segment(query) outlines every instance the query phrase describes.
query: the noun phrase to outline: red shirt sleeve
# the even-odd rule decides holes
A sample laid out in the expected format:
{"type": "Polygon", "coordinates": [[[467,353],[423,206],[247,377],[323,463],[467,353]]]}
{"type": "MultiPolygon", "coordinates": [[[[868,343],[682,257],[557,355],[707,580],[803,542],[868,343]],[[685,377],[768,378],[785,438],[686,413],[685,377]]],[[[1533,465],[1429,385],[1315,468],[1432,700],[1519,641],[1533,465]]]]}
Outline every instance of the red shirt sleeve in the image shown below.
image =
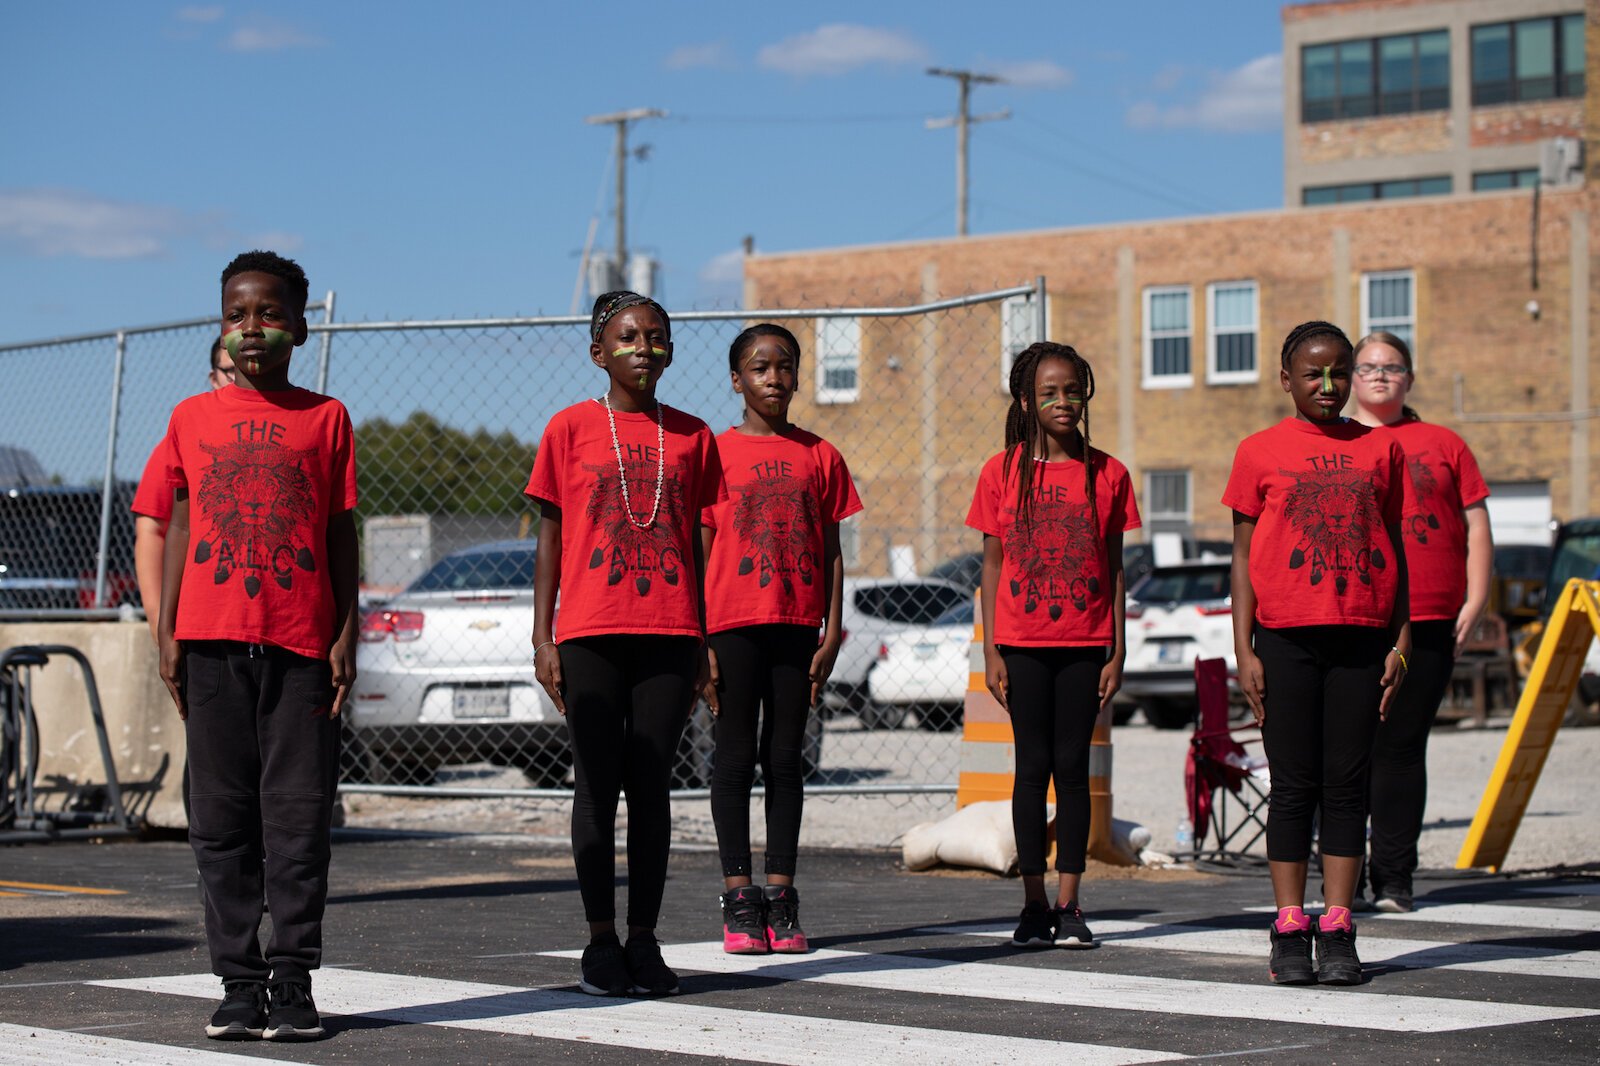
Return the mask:
{"type": "Polygon", "coordinates": [[[861,511],[863,507],[843,456],[837,449],[830,445],[824,444],[821,449],[824,455],[823,474],[822,516],[825,522],[835,524],[861,511]]]}
{"type": "Polygon", "coordinates": [[[1252,518],[1260,518],[1265,506],[1265,484],[1255,461],[1253,438],[1247,438],[1238,445],[1229,478],[1221,502],[1233,510],[1252,518]]]}
{"type": "Polygon", "coordinates": [[[354,509],[358,502],[358,482],[352,423],[347,410],[340,403],[334,432],[332,469],[337,480],[330,488],[331,513],[336,514],[354,509]]]}
{"type": "Polygon", "coordinates": [[[1473,453],[1464,441],[1460,441],[1453,460],[1461,509],[1465,509],[1488,498],[1490,491],[1482,475],[1473,453]]]}
{"type": "Polygon", "coordinates": [[[991,458],[984,466],[975,487],[973,499],[964,524],[989,536],[1003,536],[999,512],[1004,458],[1003,454],[991,458]]]}
{"type": "Polygon", "coordinates": [[[167,470],[171,460],[168,438],[164,436],[156,445],[148,459],[137,488],[130,510],[136,515],[152,518],[164,526],[171,519],[173,491],[168,479],[167,470]]]}
{"type": "Polygon", "coordinates": [[[525,495],[531,498],[548,502],[559,508],[562,506],[561,474],[568,449],[567,440],[567,421],[565,410],[554,415],[547,424],[537,449],[525,495]]]}
{"type": "Polygon", "coordinates": [[[699,430],[700,460],[698,508],[703,516],[704,511],[727,499],[728,495],[717,443],[709,428],[703,428],[699,430]]]}
{"type": "Polygon", "coordinates": [[[1140,528],[1142,524],[1129,474],[1125,466],[1118,463],[1114,471],[1113,490],[1113,504],[1107,529],[1107,534],[1127,531],[1140,528]]]}

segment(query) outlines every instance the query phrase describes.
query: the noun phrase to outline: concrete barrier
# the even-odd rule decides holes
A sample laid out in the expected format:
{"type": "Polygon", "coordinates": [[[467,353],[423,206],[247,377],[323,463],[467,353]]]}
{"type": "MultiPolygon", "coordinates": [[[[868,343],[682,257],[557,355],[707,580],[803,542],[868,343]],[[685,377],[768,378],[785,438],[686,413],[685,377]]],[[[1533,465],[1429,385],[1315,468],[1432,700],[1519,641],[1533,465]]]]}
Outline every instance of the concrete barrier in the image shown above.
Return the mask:
{"type": "MultiPolygon", "coordinates": [[[[48,622],[0,623],[0,649],[26,644],[63,644],[81,649],[92,666],[102,702],[110,744],[128,810],[153,827],[185,828],[180,782],[187,749],[183,725],[158,673],[156,650],[144,621],[123,622],[48,622]]],[[[35,671],[33,701],[42,740],[38,784],[47,786],[55,779],[71,785],[103,784],[105,777],[85,692],[77,665],[62,657],[35,671]]]]}

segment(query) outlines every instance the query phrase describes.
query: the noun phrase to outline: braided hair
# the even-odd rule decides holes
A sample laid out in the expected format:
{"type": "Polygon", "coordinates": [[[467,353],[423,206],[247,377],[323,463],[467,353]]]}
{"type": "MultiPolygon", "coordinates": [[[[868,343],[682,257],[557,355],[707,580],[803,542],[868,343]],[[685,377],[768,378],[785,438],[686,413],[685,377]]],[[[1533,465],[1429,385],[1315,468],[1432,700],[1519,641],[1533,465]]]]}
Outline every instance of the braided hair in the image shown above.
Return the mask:
{"type": "Polygon", "coordinates": [[[1337,326],[1325,321],[1313,320],[1297,325],[1286,337],[1281,350],[1281,368],[1288,372],[1294,354],[1302,344],[1315,337],[1331,337],[1348,349],[1353,349],[1347,335],[1337,326]]]}
{"type": "MultiPolygon", "coordinates": [[[[1016,520],[1023,525],[1031,524],[1035,489],[1035,459],[1040,433],[1035,397],[1035,384],[1039,365],[1047,359],[1062,359],[1074,367],[1084,391],[1078,431],[1082,439],[1086,497],[1093,529],[1099,529],[1095,481],[1094,453],[1090,445],[1089,402],[1096,391],[1091,365],[1072,347],[1051,342],[1036,342],[1016,355],[1008,381],[1012,401],[1005,424],[1005,454],[1001,478],[1008,477],[1013,464],[1019,469],[1016,520]]],[[[1095,540],[1097,554],[1101,549],[1098,536],[1095,540]]]]}
{"type": "Polygon", "coordinates": [[[628,290],[617,290],[602,294],[596,298],[592,309],[590,332],[592,341],[598,341],[607,321],[622,310],[638,306],[646,306],[654,310],[661,320],[666,336],[670,341],[671,327],[670,319],[664,308],[653,299],[628,290]]]}
{"type": "MultiPolygon", "coordinates": [[[[1354,346],[1354,354],[1358,356],[1362,349],[1372,344],[1383,344],[1395,350],[1401,357],[1408,374],[1414,374],[1414,360],[1408,344],[1396,334],[1386,331],[1375,331],[1359,339],[1354,346]]],[[[1418,412],[1408,405],[1402,405],[1402,421],[1422,421],[1418,412]]]]}

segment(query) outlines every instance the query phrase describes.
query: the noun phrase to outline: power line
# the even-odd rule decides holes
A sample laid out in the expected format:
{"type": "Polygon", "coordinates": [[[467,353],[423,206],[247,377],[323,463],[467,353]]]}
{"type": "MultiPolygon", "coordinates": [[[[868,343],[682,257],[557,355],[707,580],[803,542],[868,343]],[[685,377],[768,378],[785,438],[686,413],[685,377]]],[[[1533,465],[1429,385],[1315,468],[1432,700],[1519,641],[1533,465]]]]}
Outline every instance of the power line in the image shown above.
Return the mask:
{"type": "MultiPolygon", "coordinates": [[[[1181,198],[1186,195],[1185,191],[1163,180],[1156,174],[1099,146],[1046,124],[1029,115],[1020,115],[1021,120],[1061,140],[1067,144],[1093,154],[1098,157],[1136,173],[1141,173],[1141,178],[1155,187],[1163,188],[1173,195],[1181,198]]],[[[1219,211],[1215,204],[1202,208],[1207,211],[1219,211]]]]}
{"type": "Polygon", "coordinates": [[[941,68],[928,68],[926,72],[929,76],[946,77],[957,81],[959,88],[957,113],[953,117],[926,120],[928,130],[953,126],[957,129],[957,236],[967,236],[969,127],[973,123],[1010,119],[1010,109],[975,116],[970,114],[969,104],[971,86],[975,84],[999,84],[1004,81],[997,76],[970,71],[941,68]]]}
{"type": "Polygon", "coordinates": [[[673,115],[672,120],[699,124],[827,125],[903,123],[923,117],[921,113],[903,113],[899,114],[820,115],[728,115],[706,114],[673,115]]]}
{"type": "Polygon", "coordinates": [[[1113,174],[1087,167],[1075,161],[1041,151],[1024,142],[1014,141],[998,133],[994,138],[999,143],[1009,145],[1013,151],[1051,166],[1062,168],[1105,182],[1118,188],[1134,191],[1152,199],[1160,200],[1185,210],[1204,214],[1212,213],[1214,209],[1180,196],[1176,196],[1154,188],[1143,186],[1126,174],[1113,174]]]}

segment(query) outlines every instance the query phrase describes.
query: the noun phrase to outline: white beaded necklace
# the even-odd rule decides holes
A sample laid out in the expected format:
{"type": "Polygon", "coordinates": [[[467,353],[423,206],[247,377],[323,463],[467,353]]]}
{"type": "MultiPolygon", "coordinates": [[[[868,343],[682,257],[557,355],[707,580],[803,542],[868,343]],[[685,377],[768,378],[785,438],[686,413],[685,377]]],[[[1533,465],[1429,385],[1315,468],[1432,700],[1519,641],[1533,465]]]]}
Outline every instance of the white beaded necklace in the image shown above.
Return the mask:
{"type": "Polygon", "coordinates": [[[657,400],[656,417],[658,436],[658,467],[654,503],[649,518],[642,523],[637,520],[632,510],[628,487],[628,480],[622,457],[614,413],[608,393],[602,396],[607,413],[612,443],[617,462],[625,512],[631,525],[641,530],[647,530],[653,527],[658,513],[663,491],[665,462],[664,435],[664,405],[657,400]]]}

